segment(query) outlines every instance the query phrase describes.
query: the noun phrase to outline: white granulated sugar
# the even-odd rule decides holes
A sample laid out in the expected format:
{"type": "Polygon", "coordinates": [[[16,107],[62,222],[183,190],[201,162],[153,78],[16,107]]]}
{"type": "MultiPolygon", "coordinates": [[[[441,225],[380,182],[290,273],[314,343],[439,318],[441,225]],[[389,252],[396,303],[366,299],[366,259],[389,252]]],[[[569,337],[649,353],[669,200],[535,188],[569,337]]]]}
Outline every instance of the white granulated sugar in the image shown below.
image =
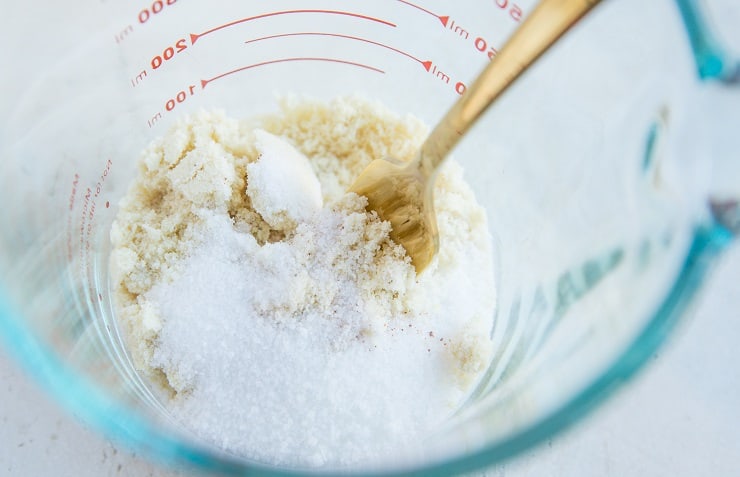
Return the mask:
{"type": "Polygon", "coordinates": [[[254,130],[256,146],[260,153],[259,160],[247,166],[248,185],[247,192],[254,208],[272,228],[288,228],[298,222],[305,221],[322,207],[321,186],[312,170],[309,160],[284,141],[260,129],[254,130]]]}
{"type": "Polygon", "coordinates": [[[418,119],[398,117],[377,104],[356,98],[341,98],[328,103],[306,100],[285,101],[277,114],[247,121],[236,121],[219,114],[202,113],[182,120],[169,134],[144,151],[139,175],[122,205],[112,232],[112,266],[119,316],[136,366],[161,390],[174,419],[203,440],[238,455],[275,465],[316,467],[376,463],[416,450],[421,441],[455,411],[487,368],[492,350],[489,337],[494,308],[492,258],[484,213],[463,180],[461,168],[452,161],[441,171],[434,193],[442,249],[428,269],[418,278],[403,249],[388,238],[389,225],[365,210],[365,199],[343,192],[371,159],[391,155],[408,160],[426,135],[418,119]]]}

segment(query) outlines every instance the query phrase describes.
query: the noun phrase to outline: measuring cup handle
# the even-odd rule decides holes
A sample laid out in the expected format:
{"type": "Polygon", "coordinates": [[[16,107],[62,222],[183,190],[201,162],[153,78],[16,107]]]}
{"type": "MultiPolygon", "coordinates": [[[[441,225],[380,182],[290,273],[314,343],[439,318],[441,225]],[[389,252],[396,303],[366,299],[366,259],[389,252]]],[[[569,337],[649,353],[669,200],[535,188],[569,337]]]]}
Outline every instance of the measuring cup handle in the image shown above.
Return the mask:
{"type": "Polygon", "coordinates": [[[499,97],[514,81],[552,45],[581,18],[601,0],[542,0],[525,20],[480,75],[432,132],[422,148],[422,171],[431,173],[441,162],[464,134],[495,99],[499,97]]]}
{"type": "MultiPolygon", "coordinates": [[[[727,47],[718,37],[710,26],[715,23],[708,21],[711,13],[706,3],[689,0],[676,0],[688,37],[694,57],[697,74],[702,81],[689,98],[689,119],[686,128],[692,141],[683,153],[693,155],[706,164],[713,164],[707,199],[710,211],[715,222],[737,236],[740,231],[740,136],[735,125],[740,124],[740,58],[731,54],[732,49],[727,47]]],[[[740,43],[740,35],[735,39],[740,43]]]]}

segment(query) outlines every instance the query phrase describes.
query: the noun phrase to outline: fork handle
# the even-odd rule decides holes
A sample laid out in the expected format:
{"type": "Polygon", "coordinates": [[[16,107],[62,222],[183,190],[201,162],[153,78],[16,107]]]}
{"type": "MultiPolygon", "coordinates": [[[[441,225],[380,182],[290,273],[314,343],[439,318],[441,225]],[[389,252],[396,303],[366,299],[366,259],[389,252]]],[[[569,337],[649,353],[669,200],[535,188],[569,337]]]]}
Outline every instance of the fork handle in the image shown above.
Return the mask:
{"type": "Polygon", "coordinates": [[[425,176],[430,177],[460,139],[492,102],[497,98],[533,63],[573,25],[602,0],[542,0],[513,34],[503,47],[429,135],[421,149],[421,160],[420,169],[425,176]]]}

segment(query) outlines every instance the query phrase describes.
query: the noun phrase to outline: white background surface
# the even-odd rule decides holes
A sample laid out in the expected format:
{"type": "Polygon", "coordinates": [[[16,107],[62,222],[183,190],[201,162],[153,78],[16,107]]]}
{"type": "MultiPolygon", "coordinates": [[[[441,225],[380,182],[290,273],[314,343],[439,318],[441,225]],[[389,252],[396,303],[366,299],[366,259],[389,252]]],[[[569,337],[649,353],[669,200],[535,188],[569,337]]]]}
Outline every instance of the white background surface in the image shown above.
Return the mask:
{"type": "MultiPolygon", "coordinates": [[[[585,420],[563,434],[522,456],[485,472],[487,477],[558,476],[731,476],[740,473],[740,295],[740,246],[735,244],[708,284],[696,310],[641,374],[585,420]]],[[[180,477],[196,475],[188,472],[162,469],[123,448],[117,447],[65,414],[17,369],[16,365],[0,352],[0,477],[42,476],[75,477],[135,476],[180,477]]]]}

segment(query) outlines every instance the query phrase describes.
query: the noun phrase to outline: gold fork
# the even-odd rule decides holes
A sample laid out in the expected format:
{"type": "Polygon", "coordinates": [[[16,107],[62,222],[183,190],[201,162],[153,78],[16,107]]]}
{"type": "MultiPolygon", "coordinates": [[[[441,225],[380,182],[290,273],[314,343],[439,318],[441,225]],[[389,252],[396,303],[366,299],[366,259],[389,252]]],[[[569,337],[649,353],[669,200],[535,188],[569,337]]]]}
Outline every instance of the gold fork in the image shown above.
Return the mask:
{"type": "Polygon", "coordinates": [[[367,198],[369,210],[375,210],[381,219],[389,221],[392,227],[390,237],[405,248],[418,274],[424,270],[438,251],[439,241],[433,204],[433,186],[436,174],[441,164],[460,139],[494,100],[498,97],[533,63],[600,0],[542,0],[473,83],[432,131],[413,160],[402,162],[391,157],[373,160],[355,181],[349,190],[367,198]]]}

